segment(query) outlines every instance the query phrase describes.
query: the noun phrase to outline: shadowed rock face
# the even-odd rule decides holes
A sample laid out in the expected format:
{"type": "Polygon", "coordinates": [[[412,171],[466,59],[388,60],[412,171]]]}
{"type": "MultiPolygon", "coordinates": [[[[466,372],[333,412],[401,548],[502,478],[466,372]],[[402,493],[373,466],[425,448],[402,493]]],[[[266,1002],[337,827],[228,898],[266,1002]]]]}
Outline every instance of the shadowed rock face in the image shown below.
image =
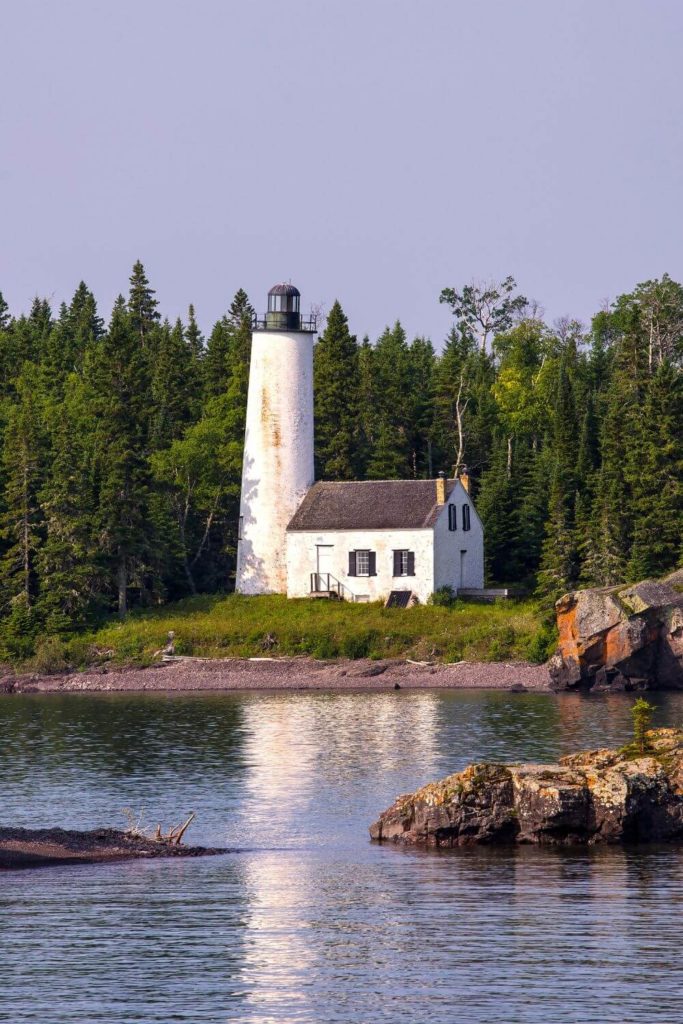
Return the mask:
{"type": "Polygon", "coordinates": [[[636,689],[683,689],[683,569],[660,581],[644,581],[633,586],[576,591],[563,596],[556,605],[560,649],[549,662],[551,685],[555,690],[595,688],[603,690],[636,689]]]}
{"type": "Polygon", "coordinates": [[[440,847],[516,843],[551,845],[683,841],[683,730],[661,729],[647,732],[647,755],[631,757],[628,753],[605,749],[566,756],[553,765],[517,765],[477,764],[410,794],[399,797],[369,829],[372,840],[440,847]]]}

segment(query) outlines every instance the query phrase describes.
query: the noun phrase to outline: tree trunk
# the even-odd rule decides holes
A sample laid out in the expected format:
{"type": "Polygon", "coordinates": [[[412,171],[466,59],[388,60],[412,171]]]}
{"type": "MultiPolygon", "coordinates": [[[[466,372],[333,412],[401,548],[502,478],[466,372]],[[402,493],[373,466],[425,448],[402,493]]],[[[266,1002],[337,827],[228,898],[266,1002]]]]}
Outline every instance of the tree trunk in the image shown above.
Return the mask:
{"type": "Polygon", "coordinates": [[[125,551],[119,547],[118,558],[117,575],[118,597],[118,614],[121,619],[125,618],[127,611],[127,572],[125,551]]]}
{"type": "Polygon", "coordinates": [[[27,608],[31,608],[31,569],[30,546],[29,503],[29,495],[27,460],[27,457],[24,464],[23,483],[23,564],[24,590],[27,608]]]}
{"type": "Polygon", "coordinates": [[[185,528],[186,520],[189,509],[186,502],[184,513],[179,518],[179,531],[183,556],[183,564],[186,577],[192,595],[196,596],[197,592],[196,587],[188,557],[186,539],[186,532],[185,528]]]}

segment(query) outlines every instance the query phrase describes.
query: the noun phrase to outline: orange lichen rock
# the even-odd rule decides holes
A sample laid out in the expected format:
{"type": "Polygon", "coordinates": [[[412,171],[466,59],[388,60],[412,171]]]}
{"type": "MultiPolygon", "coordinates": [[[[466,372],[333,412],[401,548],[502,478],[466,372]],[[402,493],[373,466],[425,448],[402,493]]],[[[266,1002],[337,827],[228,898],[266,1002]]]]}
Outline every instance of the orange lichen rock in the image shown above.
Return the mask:
{"type": "Polygon", "coordinates": [[[559,649],[550,662],[551,678],[556,689],[588,688],[596,687],[604,689],[683,688],[683,569],[661,581],[647,580],[632,586],[589,589],[566,594],[555,604],[559,636],[559,649]]]}

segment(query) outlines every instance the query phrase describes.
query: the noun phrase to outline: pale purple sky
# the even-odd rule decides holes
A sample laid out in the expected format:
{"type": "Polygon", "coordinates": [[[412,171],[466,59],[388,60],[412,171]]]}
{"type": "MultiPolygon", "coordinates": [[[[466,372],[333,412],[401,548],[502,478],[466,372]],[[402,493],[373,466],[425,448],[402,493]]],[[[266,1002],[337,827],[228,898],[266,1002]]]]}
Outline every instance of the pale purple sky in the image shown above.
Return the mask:
{"type": "Polygon", "coordinates": [[[448,311],[437,303],[441,287],[514,274],[523,293],[540,301],[550,318],[569,315],[587,320],[603,301],[664,272],[683,279],[682,231],[683,145],[683,1],[672,0],[229,0],[0,0],[0,288],[14,312],[27,309],[34,294],[67,301],[82,277],[94,291],[107,319],[116,294],[126,290],[133,260],[142,258],[165,312],[176,317],[193,301],[204,330],[226,309],[235,290],[243,285],[260,311],[271,283],[289,278],[301,288],[303,307],[340,298],[355,332],[373,337],[398,316],[410,334],[427,333],[439,345],[449,325],[448,311]]]}

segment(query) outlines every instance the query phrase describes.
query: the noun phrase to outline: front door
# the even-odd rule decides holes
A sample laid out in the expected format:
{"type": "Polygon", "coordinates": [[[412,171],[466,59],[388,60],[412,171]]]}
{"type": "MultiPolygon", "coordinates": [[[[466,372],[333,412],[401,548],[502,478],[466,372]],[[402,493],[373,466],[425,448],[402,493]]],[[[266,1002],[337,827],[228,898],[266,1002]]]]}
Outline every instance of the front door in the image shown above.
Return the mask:
{"type": "Polygon", "coordinates": [[[317,545],[317,574],[323,578],[318,585],[319,589],[326,590],[330,589],[328,583],[328,574],[332,572],[332,565],[333,545],[317,545]]]}

